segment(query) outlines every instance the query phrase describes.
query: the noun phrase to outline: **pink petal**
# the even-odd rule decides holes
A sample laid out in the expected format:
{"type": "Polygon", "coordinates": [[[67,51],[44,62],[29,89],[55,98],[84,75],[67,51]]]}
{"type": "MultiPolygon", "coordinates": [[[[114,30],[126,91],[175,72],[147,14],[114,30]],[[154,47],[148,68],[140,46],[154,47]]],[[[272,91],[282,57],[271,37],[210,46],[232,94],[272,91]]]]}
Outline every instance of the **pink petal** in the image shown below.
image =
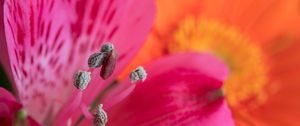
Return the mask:
{"type": "MultiPolygon", "coordinates": [[[[168,71],[169,69],[173,69],[174,66],[181,66],[190,67],[194,69],[196,69],[193,67],[195,67],[205,74],[220,80],[222,81],[226,79],[229,72],[226,66],[220,61],[215,62],[217,59],[207,54],[188,53],[190,54],[184,54],[184,56],[184,57],[180,55],[183,55],[183,54],[179,54],[177,55],[182,57],[179,60],[177,57],[173,56],[169,57],[165,57],[165,60],[162,60],[156,61],[155,64],[152,63],[149,69],[154,71],[146,71],[152,73],[153,76],[154,72],[156,74],[160,74],[160,72],[164,71],[168,71]],[[184,65],[187,63],[183,62],[180,62],[180,60],[184,60],[186,61],[190,60],[193,59],[193,62],[188,62],[188,65],[184,65]],[[173,64],[169,64],[169,62],[164,61],[167,60],[174,61],[176,61],[171,63],[173,64]],[[201,58],[197,59],[192,58],[196,56],[201,56],[201,58]],[[157,71],[156,68],[160,68],[160,71],[157,71]],[[199,67],[199,64],[206,64],[202,66],[200,65],[199,67]]],[[[125,80],[120,83],[119,83],[117,87],[112,89],[104,98],[101,103],[106,105],[103,107],[109,107],[115,104],[120,101],[131,93],[131,91],[135,88],[136,84],[131,84],[131,83],[128,77],[125,80]]]]}
{"type": "Polygon", "coordinates": [[[11,93],[12,92],[10,92],[5,89],[1,87],[0,88],[0,98],[4,98],[8,100],[10,100],[16,102],[17,102],[15,98],[11,93]]]}
{"type": "Polygon", "coordinates": [[[15,97],[8,91],[5,89],[1,87],[0,88],[0,116],[10,116],[12,117],[16,111],[17,112],[22,106],[22,105],[16,101],[15,97]]]}
{"type": "Polygon", "coordinates": [[[19,104],[11,93],[4,89],[5,88],[0,87],[0,124],[6,123],[11,124],[13,122],[15,113],[22,107],[21,104],[19,104]]]}
{"type": "Polygon", "coordinates": [[[204,53],[196,53],[191,52],[187,53],[178,53],[178,54],[165,57],[162,59],[150,64],[145,68],[149,74],[151,72],[150,76],[155,76],[161,74],[166,71],[168,71],[177,67],[190,69],[194,69],[208,76],[216,79],[222,81],[224,81],[227,77],[229,73],[229,70],[225,64],[221,60],[214,57],[213,55],[204,53]],[[195,58],[195,57],[199,57],[200,58],[195,58]]]}
{"type": "Polygon", "coordinates": [[[1,0],[0,3],[1,7],[0,5],[0,18],[1,16],[0,21],[0,66],[1,64],[3,68],[4,66],[4,70],[8,72],[7,73],[7,75],[10,81],[13,82],[13,80],[12,73],[7,71],[9,71],[11,71],[10,64],[9,60],[6,40],[5,36],[5,32],[3,18],[3,8],[4,0],[1,0]]]}
{"type": "MultiPolygon", "coordinates": [[[[116,70],[112,78],[121,70],[137,51],[141,45],[151,27],[154,16],[154,2],[146,0],[93,0],[89,1],[83,0],[63,0],[59,1],[49,0],[39,0],[35,1],[27,0],[6,0],[4,7],[4,19],[9,57],[17,91],[22,103],[31,115],[40,122],[45,122],[48,117],[53,117],[60,110],[60,106],[68,99],[72,88],[72,81],[73,73],[79,69],[87,69],[87,62],[88,56],[99,49],[103,41],[109,41],[113,42],[120,55],[116,70]]],[[[89,93],[83,96],[90,102],[104,86],[102,81],[95,78],[88,91],[89,93]]]]}
{"type": "Polygon", "coordinates": [[[8,118],[4,117],[0,117],[0,121],[1,125],[6,126],[12,126],[13,124],[12,125],[12,120],[8,118]]]}
{"type": "Polygon", "coordinates": [[[144,67],[148,72],[148,78],[144,83],[138,84],[135,90],[126,98],[121,102],[112,107],[107,109],[109,120],[108,125],[168,125],[191,125],[216,126],[220,125],[225,126],[234,126],[233,121],[229,110],[223,96],[219,96],[218,93],[222,86],[222,82],[227,75],[228,71],[226,66],[219,60],[207,54],[188,53],[186,54],[179,54],[166,57],[144,67]]]}

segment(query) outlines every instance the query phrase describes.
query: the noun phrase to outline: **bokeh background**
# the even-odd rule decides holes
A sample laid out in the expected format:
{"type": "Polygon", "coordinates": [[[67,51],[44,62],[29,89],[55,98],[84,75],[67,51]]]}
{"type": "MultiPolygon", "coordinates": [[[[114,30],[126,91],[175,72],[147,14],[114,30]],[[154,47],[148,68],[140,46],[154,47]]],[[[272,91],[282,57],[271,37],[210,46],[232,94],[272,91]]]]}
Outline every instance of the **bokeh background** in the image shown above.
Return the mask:
{"type": "MultiPolygon", "coordinates": [[[[145,44],[129,69],[135,68],[138,64],[146,63],[163,55],[171,54],[177,52],[206,52],[215,55],[223,60],[228,66],[230,70],[230,74],[224,86],[226,99],[232,111],[234,119],[237,125],[244,126],[296,126],[300,125],[300,102],[299,97],[300,81],[299,77],[300,59],[300,0],[157,0],[157,15],[154,26],[145,44]]],[[[186,62],[192,62],[192,59],[186,62]]]]}

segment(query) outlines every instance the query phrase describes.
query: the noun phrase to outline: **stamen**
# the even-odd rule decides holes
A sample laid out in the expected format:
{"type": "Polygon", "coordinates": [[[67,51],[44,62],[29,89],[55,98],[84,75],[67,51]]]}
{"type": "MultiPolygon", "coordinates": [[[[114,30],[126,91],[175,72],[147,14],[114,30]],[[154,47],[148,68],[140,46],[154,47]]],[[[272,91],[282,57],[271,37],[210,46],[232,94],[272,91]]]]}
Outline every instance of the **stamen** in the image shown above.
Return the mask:
{"type": "Polygon", "coordinates": [[[131,72],[130,76],[129,76],[132,83],[134,83],[139,80],[145,81],[144,80],[146,79],[147,75],[146,71],[145,70],[142,66],[137,67],[133,72],[131,72]]]}
{"type": "Polygon", "coordinates": [[[107,42],[103,44],[101,50],[101,52],[109,52],[113,50],[114,49],[114,45],[111,43],[107,42]]]}
{"type": "Polygon", "coordinates": [[[105,60],[101,69],[100,75],[104,80],[108,78],[110,76],[111,76],[115,68],[117,62],[118,56],[118,55],[115,49],[114,48],[111,52],[110,51],[106,60],[105,60]]]}
{"type": "Polygon", "coordinates": [[[107,124],[108,118],[106,112],[104,111],[102,107],[104,106],[101,104],[99,106],[98,104],[96,111],[94,115],[94,124],[97,126],[105,126],[106,122],[107,124]]]}
{"type": "Polygon", "coordinates": [[[89,57],[88,62],[88,64],[90,68],[95,68],[100,67],[103,63],[107,56],[107,53],[105,52],[98,52],[93,54],[89,57]]]}
{"type": "Polygon", "coordinates": [[[87,86],[90,80],[90,74],[91,74],[90,72],[82,71],[78,71],[74,76],[74,85],[77,89],[84,90],[87,86]]]}

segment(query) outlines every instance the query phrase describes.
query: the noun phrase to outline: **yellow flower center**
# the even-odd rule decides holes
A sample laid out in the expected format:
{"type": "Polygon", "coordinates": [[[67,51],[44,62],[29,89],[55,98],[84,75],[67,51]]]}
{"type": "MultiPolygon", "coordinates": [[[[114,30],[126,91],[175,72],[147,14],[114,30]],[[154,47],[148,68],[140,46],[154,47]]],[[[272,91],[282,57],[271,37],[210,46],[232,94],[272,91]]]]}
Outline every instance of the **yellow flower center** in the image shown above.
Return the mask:
{"type": "Polygon", "coordinates": [[[212,20],[208,20],[204,18],[198,19],[194,17],[187,17],[179,24],[178,28],[173,35],[173,42],[168,45],[168,49],[171,53],[181,51],[193,51],[206,52],[214,54],[223,59],[228,66],[229,66],[230,72],[229,78],[226,80],[224,86],[225,94],[229,103],[233,107],[239,107],[246,106],[246,108],[253,108],[265,102],[267,98],[267,93],[263,91],[268,80],[267,73],[268,72],[262,53],[261,48],[254,42],[242,34],[239,30],[234,27],[228,26],[221,23],[212,20]]]}

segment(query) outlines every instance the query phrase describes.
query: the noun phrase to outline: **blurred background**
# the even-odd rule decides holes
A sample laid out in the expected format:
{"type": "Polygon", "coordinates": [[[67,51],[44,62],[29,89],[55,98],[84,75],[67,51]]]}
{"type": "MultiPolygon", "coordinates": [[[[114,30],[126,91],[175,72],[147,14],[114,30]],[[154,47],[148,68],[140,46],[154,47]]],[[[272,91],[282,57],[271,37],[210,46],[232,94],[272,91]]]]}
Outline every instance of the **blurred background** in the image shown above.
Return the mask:
{"type": "MultiPolygon", "coordinates": [[[[144,64],[149,62],[162,56],[178,52],[205,52],[215,55],[224,61],[230,69],[230,75],[224,85],[225,95],[233,115],[236,124],[240,126],[300,126],[300,102],[299,98],[300,92],[300,34],[300,0],[156,0],[157,9],[157,13],[154,25],[143,47],[135,59],[130,64],[125,71],[130,71],[140,64],[144,64]]],[[[8,77],[5,73],[2,64],[0,68],[0,85],[11,91],[11,87],[8,77]]]]}
{"type": "Polygon", "coordinates": [[[237,125],[242,126],[300,126],[300,101],[298,97],[300,88],[300,54],[300,0],[157,0],[157,13],[154,26],[145,44],[138,55],[128,68],[128,71],[140,64],[146,63],[163,55],[171,54],[177,52],[204,52],[213,54],[220,58],[227,64],[230,69],[230,75],[224,85],[225,95],[233,114],[234,119],[237,125]]]}

